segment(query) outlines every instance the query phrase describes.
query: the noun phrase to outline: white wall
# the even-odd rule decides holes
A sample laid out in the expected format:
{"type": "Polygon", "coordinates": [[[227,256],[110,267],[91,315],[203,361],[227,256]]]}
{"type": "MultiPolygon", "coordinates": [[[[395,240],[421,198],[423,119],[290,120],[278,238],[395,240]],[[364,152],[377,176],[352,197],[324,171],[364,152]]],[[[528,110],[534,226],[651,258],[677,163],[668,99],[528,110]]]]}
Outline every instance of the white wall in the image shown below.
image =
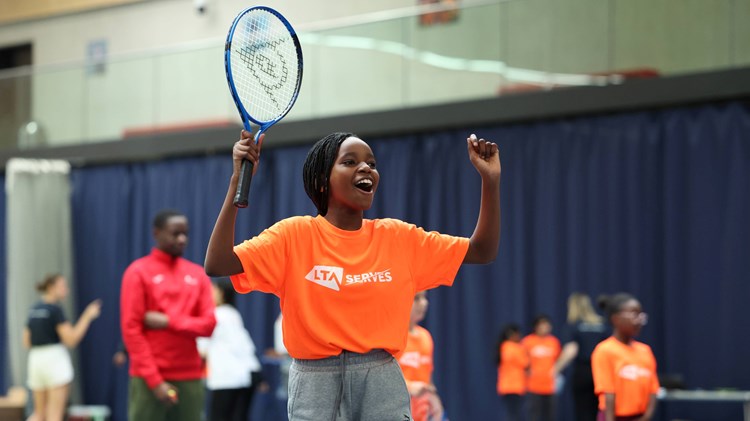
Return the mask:
{"type": "MultiPolygon", "coordinates": [[[[283,12],[301,33],[305,58],[305,73],[300,98],[286,119],[305,118],[468,99],[496,95],[501,88],[558,73],[584,74],[647,67],[669,74],[750,64],[750,0],[499,0],[496,4],[462,10],[455,24],[422,28],[414,17],[309,33],[313,24],[349,16],[416,5],[417,0],[278,0],[265,3],[283,12]]],[[[192,0],[152,0],[146,2],[54,18],[0,26],[0,46],[32,42],[34,62],[46,70],[34,75],[32,86],[32,117],[41,123],[53,144],[120,139],[126,129],[220,121],[237,121],[237,115],[226,86],[223,65],[223,41],[232,18],[249,3],[233,0],[207,0],[207,14],[197,14],[192,0]],[[49,64],[84,61],[88,42],[106,39],[110,61],[102,74],[90,74],[80,67],[61,69],[49,64]]]]}
{"type": "MultiPolygon", "coordinates": [[[[33,62],[38,65],[85,59],[86,47],[90,40],[107,39],[110,54],[115,54],[169,46],[197,40],[225,37],[232,20],[237,13],[253,3],[235,0],[207,0],[207,13],[201,15],[196,12],[192,0],[154,0],[146,2],[33,21],[0,26],[0,46],[31,42],[33,46],[33,62]]],[[[348,0],[344,1],[326,0],[269,0],[262,3],[278,10],[297,26],[301,27],[308,23],[346,16],[415,5],[413,0],[348,0]]]]}
{"type": "MultiPolygon", "coordinates": [[[[227,92],[222,62],[223,52],[220,46],[235,15],[251,3],[234,0],[206,0],[206,13],[198,14],[192,0],[154,0],[146,2],[8,25],[0,26],[0,46],[27,43],[33,44],[33,61],[42,71],[34,76],[32,86],[32,119],[39,120],[52,144],[79,143],[83,140],[96,141],[120,138],[124,129],[183,123],[237,119],[234,107],[227,92]],[[70,68],[64,64],[80,64],[85,61],[88,43],[97,40],[106,40],[108,56],[112,59],[102,74],[89,74],[82,68],[70,68]],[[171,52],[156,58],[150,57],[150,52],[196,44],[206,45],[198,50],[185,53],[171,52]]],[[[323,0],[283,1],[270,0],[263,4],[279,9],[298,29],[313,22],[414,5],[410,0],[356,0],[337,2],[323,0]]],[[[303,97],[299,101],[303,116],[311,115],[312,101],[303,97]]]]}

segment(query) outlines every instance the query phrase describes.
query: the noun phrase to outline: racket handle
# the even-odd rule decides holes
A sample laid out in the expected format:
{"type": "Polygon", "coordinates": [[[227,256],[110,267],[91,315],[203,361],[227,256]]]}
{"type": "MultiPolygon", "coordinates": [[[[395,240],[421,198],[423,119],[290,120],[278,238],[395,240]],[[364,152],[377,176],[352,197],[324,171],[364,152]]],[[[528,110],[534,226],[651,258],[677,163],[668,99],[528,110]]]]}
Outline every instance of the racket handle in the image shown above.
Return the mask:
{"type": "Polygon", "coordinates": [[[242,163],[236,193],[233,202],[234,206],[238,208],[246,208],[248,204],[249,191],[252,178],[254,164],[250,161],[245,159],[242,163]]]}

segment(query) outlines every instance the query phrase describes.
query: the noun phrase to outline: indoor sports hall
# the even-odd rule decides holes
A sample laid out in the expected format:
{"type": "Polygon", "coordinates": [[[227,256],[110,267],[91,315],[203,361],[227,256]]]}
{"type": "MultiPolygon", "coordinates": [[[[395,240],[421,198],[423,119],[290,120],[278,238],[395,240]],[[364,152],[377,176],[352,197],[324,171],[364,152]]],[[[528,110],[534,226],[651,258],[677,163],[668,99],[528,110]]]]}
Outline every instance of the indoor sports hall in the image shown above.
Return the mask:
{"type": "MultiPolygon", "coordinates": [[[[638,303],[636,341],[651,348],[656,364],[646,398],[654,421],[750,421],[750,107],[750,0],[267,0],[294,27],[302,54],[300,92],[285,118],[267,129],[247,208],[236,210],[235,245],[288,217],[318,214],[303,187],[303,163],[313,143],[332,132],[351,132],[367,142],[377,160],[379,186],[365,219],[395,218],[429,230],[464,238],[473,235],[483,196],[482,179],[465,151],[470,134],[497,143],[502,169],[500,185],[501,231],[497,256],[491,264],[460,266],[452,286],[428,291],[429,308],[421,323],[434,340],[431,381],[445,411],[439,419],[455,421],[511,420],[509,401],[498,390],[503,329],[515,323],[522,338],[532,333],[541,314],[560,344],[552,361],[558,365],[572,340],[568,298],[575,292],[590,298],[608,339],[619,338],[625,307],[597,307],[598,298],[624,292],[638,303]]],[[[0,421],[24,420],[36,413],[30,385],[28,335],[41,296],[36,287],[51,273],[67,279],[67,292],[55,303],[67,323],[91,322],[68,348],[74,376],[64,400],[65,419],[127,421],[133,363],[115,357],[131,345],[121,330],[123,275],[133,260],[149,254],[159,239],[152,221],[159,210],[176,209],[189,220],[189,238],[182,257],[201,266],[233,173],[232,152],[244,125],[226,81],[227,32],[240,11],[258,4],[231,0],[8,0],[0,2],[0,225],[0,421]]],[[[279,350],[280,299],[271,293],[238,294],[235,305],[254,345],[263,378],[244,420],[287,421],[289,357],[279,350]]],[[[521,420],[582,421],[574,395],[576,362],[550,372],[551,417],[532,418],[537,392],[520,393],[521,420]]],[[[629,396],[609,387],[596,368],[587,372],[602,399],[588,391],[601,419],[629,396]]],[[[210,390],[198,416],[209,421],[210,390]]],[[[615,376],[643,375],[619,370],[615,376]]],[[[383,311],[365,316],[377,320],[383,311]]]]}

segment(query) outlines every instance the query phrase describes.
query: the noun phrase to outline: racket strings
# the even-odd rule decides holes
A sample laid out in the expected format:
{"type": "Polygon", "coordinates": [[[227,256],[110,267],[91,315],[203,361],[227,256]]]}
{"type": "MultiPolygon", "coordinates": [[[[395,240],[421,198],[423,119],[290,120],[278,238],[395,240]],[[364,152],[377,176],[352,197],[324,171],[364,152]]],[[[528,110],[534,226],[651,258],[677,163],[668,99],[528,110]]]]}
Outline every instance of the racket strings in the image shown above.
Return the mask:
{"type": "Polygon", "coordinates": [[[300,63],[296,45],[286,26],[274,14],[261,10],[255,10],[244,15],[237,24],[233,35],[230,56],[230,61],[235,88],[240,99],[249,114],[257,120],[264,122],[272,121],[284,115],[292,104],[296,95],[300,76],[300,63]]]}

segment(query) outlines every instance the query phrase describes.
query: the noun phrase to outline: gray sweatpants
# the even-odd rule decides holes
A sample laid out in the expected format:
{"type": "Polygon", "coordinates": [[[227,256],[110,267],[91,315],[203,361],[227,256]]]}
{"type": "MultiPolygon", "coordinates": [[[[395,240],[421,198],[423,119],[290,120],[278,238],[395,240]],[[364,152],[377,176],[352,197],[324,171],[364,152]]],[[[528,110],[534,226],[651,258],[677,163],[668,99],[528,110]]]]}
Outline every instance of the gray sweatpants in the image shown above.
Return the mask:
{"type": "Polygon", "coordinates": [[[294,360],[289,371],[288,417],[290,421],[411,421],[410,399],[400,367],[392,355],[382,350],[375,350],[363,355],[344,351],[341,355],[318,360],[294,360]]]}

